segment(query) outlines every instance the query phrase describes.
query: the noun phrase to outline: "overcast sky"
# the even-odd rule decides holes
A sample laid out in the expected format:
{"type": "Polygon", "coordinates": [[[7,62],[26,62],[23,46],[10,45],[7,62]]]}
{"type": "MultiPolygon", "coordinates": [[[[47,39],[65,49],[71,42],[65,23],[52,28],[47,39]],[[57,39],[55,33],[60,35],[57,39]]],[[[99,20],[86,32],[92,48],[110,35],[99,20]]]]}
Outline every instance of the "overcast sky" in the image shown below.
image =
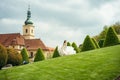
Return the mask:
{"type": "Polygon", "coordinates": [[[26,15],[28,7],[28,3],[29,5],[30,3],[32,16],[31,18],[34,24],[35,28],[35,34],[36,38],[40,38],[45,44],[47,46],[54,47],[58,45],[62,45],[63,41],[66,40],[72,42],[76,42],[77,44],[78,45],[82,43],[86,35],[94,36],[100,33],[103,29],[104,25],[110,25],[120,20],[120,0],[0,0],[0,33],[21,33],[22,35],[22,27],[24,24],[25,19],[26,21],[26,15]]]}

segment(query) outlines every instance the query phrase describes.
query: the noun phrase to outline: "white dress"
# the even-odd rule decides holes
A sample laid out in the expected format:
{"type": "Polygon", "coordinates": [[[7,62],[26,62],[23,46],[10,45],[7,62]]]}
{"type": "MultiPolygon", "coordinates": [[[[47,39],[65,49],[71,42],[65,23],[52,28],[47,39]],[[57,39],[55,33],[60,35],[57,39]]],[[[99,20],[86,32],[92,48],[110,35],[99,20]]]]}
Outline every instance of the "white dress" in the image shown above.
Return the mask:
{"type": "Polygon", "coordinates": [[[66,44],[65,42],[61,48],[59,48],[59,52],[61,56],[69,55],[76,54],[76,52],[72,46],[67,46],[67,42],[66,44]]]}

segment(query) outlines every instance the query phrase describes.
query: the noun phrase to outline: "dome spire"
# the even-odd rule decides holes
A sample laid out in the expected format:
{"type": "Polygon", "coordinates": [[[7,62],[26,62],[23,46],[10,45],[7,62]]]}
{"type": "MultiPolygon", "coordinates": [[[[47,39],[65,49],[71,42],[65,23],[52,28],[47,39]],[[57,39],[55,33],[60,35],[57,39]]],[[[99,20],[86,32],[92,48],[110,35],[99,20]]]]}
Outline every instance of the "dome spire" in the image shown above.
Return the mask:
{"type": "Polygon", "coordinates": [[[33,24],[33,22],[31,20],[31,16],[30,5],[28,5],[27,18],[25,22],[25,25],[29,24],[33,24]]]}

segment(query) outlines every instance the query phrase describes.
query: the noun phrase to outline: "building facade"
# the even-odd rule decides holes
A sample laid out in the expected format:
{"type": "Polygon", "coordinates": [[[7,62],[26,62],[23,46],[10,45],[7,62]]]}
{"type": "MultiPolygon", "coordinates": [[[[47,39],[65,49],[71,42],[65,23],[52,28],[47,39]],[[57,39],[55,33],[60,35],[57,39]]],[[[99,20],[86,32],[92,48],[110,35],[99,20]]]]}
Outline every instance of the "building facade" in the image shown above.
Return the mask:
{"type": "Polygon", "coordinates": [[[23,48],[26,48],[28,51],[29,58],[33,59],[35,55],[38,48],[41,48],[44,52],[45,57],[47,57],[51,56],[51,54],[54,50],[55,49],[46,46],[41,39],[36,39],[35,36],[34,32],[35,28],[32,21],[31,20],[31,13],[30,8],[29,6],[27,13],[27,18],[24,23],[23,28],[23,35],[22,35],[19,33],[14,33],[4,34],[0,34],[0,43],[6,47],[9,48],[13,48],[15,49],[20,53],[23,48]]]}

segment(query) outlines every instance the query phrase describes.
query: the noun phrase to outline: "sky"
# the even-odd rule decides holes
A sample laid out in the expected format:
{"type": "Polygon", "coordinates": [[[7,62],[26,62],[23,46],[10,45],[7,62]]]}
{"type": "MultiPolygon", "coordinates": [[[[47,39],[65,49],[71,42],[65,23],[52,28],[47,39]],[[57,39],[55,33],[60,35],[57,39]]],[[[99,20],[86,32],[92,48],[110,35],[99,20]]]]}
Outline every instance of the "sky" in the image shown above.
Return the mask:
{"type": "Polygon", "coordinates": [[[35,36],[36,38],[40,38],[45,44],[47,46],[51,47],[55,47],[63,44],[63,41],[66,40],[72,43],[73,42],[75,42],[77,45],[82,44],[86,35],[90,35],[91,37],[97,35],[102,31],[104,26],[107,25],[111,25],[120,20],[120,0],[75,0],[0,0],[0,34],[9,33],[21,33],[22,35],[22,26],[23,26],[27,16],[28,5],[30,4],[31,10],[31,20],[33,21],[35,28],[35,36]]]}

